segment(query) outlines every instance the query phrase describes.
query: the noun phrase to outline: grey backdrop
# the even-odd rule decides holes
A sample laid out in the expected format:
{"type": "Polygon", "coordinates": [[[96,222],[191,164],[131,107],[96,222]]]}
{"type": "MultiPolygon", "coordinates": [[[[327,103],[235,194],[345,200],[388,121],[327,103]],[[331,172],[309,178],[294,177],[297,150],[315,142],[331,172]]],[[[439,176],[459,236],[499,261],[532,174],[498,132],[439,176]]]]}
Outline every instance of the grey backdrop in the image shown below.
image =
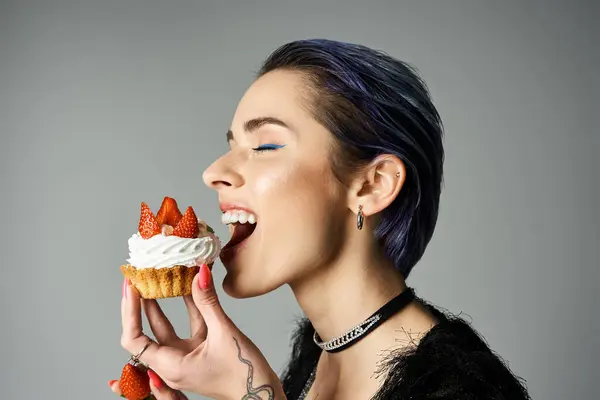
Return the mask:
{"type": "MultiPolygon", "coordinates": [[[[446,124],[446,177],[438,228],[425,256],[409,281],[421,295],[455,312],[465,312],[490,343],[527,382],[534,399],[596,399],[599,324],[597,306],[599,224],[597,163],[598,65],[598,3],[590,1],[378,1],[269,1],[235,2],[98,0],[88,1],[4,1],[0,3],[0,181],[1,258],[0,398],[5,399],[111,399],[106,380],[117,378],[128,355],[119,347],[121,275],[118,268],[127,256],[127,239],[137,226],[139,201],[149,202],[155,209],[165,195],[175,196],[182,205],[193,205],[224,236],[214,193],[203,185],[200,172],[226,148],[224,136],[237,103],[264,57],[278,45],[297,38],[322,37],[358,42],[382,49],[417,66],[428,83],[446,124]]],[[[289,334],[299,310],[287,288],[260,298],[238,301],[222,296],[224,307],[280,372],[287,356],[289,334]]],[[[185,309],[177,299],[162,302],[182,333],[187,327],[185,309]]],[[[216,279],[220,282],[224,272],[217,264],[216,279]]]]}

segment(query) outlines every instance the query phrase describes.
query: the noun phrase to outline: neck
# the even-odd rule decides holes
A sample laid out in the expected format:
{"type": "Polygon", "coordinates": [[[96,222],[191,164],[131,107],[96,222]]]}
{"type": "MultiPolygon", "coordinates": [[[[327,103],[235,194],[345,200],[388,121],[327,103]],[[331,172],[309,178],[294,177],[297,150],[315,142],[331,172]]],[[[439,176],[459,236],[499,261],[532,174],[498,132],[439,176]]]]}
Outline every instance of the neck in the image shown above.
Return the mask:
{"type": "Polygon", "coordinates": [[[336,258],[327,265],[323,265],[313,271],[311,275],[298,282],[290,285],[300,306],[315,328],[321,339],[326,341],[345,332],[369,317],[383,305],[405,289],[406,285],[402,276],[393,266],[391,262],[372,250],[371,246],[354,243],[341,251],[336,258]]]}

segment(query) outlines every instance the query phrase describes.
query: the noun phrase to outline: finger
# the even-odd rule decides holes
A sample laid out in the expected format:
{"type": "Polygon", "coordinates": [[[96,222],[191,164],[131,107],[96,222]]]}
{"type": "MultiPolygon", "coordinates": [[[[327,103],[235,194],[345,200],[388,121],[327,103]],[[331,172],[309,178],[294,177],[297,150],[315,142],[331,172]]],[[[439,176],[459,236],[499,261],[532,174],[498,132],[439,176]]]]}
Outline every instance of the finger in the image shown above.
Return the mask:
{"type": "Polygon", "coordinates": [[[135,288],[128,282],[127,286],[125,303],[123,332],[121,340],[122,347],[131,354],[138,355],[142,349],[146,348],[138,358],[143,363],[150,366],[153,370],[161,376],[170,381],[175,381],[181,377],[175,375],[180,369],[179,367],[187,353],[182,349],[159,344],[153,341],[147,336],[143,334],[141,318],[141,304],[139,294],[135,288]]]}
{"type": "Polygon", "coordinates": [[[122,321],[123,325],[122,330],[121,343],[122,347],[132,355],[136,355],[145,348],[143,357],[139,357],[141,361],[147,363],[144,359],[149,351],[154,347],[160,347],[157,343],[153,341],[147,336],[143,334],[141,316],[141,304],[139,294],[135,288],[131,284],[127,279],[124,286],[124,297],[122,303],[122,321]]]}
{"type": "Polygon", "coordinates": [[[125,303],[127,292],[127,288],[128,282],[127,278],[124,278],[122,285],[122,291],[121,308],[122,326],[125,326],[125,311],[126,301],[125,303]]]}
{"type": "Polygon", "coordinates": [[[136,338],[142,335],[142,331],[141,304],[139,294],[129,281],[126,282],[124,315],[123,322],[123,335],[128,338],[136,338]]]}
{"type": "Polygon", "coordinates": [[[162,344],[171,343],[178,338],[174,328],[160,307],[160,306],[156,300],[147,300],[143,299],[142,304],[151,329],[158,342],[162,344]]]}
{"type": "Polygon", "coordinates": [[[122,394],[119,385],[119,381],[117,380],[112,380],[108,382],[108,384],[110,388],[115,394],[119,396],[122,394]]]}
{"type": "Polygon", "coordinates": [[[176,381],[181,377],[174,374],[179,373],[181,369],[179,367],[184,360],[184,357],[188,354],[189,350],[175,347],[171,347],[167,345],[160,345],[149,338],[145,334],[129,341],[125,340],[121,343],[123,348],[130,353],[134,355],[138,355],[142,349],[146,348],[139,357],[139,361],[149,366],[157,373],[169,381],[176,381]]]}
{"type": "Polygon", "coordinates": [[[147,372],[150,379],[150,388],[152,393],[157,400],[176,400],[185,399],[181,393],[181,392],[175,390],[166,385],[164,382],[153,370],[149,369],[147,372]]]}
{"type": "Polygon", "coordinates": [[[225,324],[230,323],[229,319],[222,308],[218,299],[210,269],[206,264],[202,264],[199,273],[195,276],[192,285],[192,294],[195,305],[201,313],[209,332],[213,329],[221,327],[225,324]]]}
{"type": "Polygon", "coordinates": [[[187,295],[182,297],[184,297],[184,301],[189,315],[190,323],[190,336],[192,337],[204,330],[205,330],[205,323],[201,313],[198,309],[195,304],[192,296],[187,295]]]}

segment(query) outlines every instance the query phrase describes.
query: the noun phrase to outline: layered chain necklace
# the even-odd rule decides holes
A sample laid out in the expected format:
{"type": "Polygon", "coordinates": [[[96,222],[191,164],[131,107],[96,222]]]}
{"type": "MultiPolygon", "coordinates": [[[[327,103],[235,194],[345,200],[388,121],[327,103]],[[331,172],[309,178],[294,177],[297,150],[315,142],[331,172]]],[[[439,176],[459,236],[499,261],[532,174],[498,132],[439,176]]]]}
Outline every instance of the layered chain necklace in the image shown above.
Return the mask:
{"type": "MultiPolygon", "coordinates": [[[[408,288],[386,303],[373,314],[362,322],[342,334],[327,341],[323,341],[315,331],[313,338],[315,344],[323,350],[332,353],[340,352],[358,342],[388,319],[402,310],[416,297],[412,288],[408,288]]],[[[304,400],[306,397],[315,379],[316,373],[316,366],[308,378],[298,400],[304,400]]]]}
{"type": "Polygon", "coordinates": [[[400,311],[412,301],[415,297],[414,292],[411,288],[408,288],[389,301],[373,314],[362,322],[344,333],[327,341],[322,341],[315,330],[313,338],[314,342],[322,349],[330,353],[334,353],[339,352],[351,346],[359,341],[392,316],[400,311]]]}

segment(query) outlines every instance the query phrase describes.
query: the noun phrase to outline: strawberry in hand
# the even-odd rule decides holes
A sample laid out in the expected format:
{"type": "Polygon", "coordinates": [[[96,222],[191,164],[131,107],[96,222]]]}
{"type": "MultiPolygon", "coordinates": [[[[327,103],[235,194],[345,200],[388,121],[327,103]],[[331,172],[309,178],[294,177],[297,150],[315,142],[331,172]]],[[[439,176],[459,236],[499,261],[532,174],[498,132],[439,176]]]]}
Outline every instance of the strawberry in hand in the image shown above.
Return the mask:
{"type": "Polygon", "coordinates": [[[151,392],[150,388],[149,377],[145,368],[128,363],[123,368],[121,377],[119,381],[119,387],[122,397],[124,397],[128,400],[143,400],[151,398],[150,396],[151,392]]]}

